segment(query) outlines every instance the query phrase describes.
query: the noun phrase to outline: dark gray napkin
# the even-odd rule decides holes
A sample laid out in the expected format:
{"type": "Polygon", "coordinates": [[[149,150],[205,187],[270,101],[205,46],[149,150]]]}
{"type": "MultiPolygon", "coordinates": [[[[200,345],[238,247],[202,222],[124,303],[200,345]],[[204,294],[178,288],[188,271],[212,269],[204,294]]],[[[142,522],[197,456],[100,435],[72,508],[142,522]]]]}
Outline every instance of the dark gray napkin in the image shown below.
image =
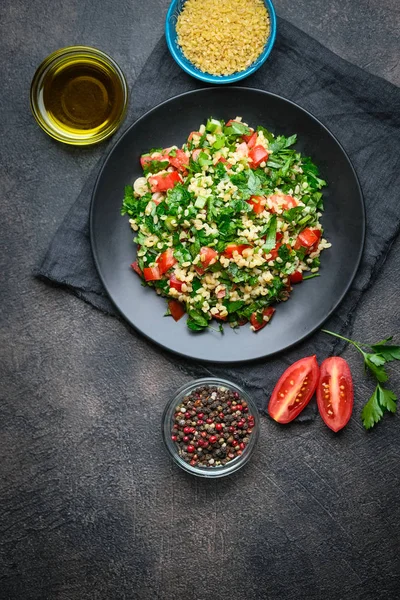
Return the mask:
{"type": "MultiPolygon", "coordinates": [[[[400,108],[400,91],[388,82],[367,73],[341,59],[317,42],[284,20],[279,19],[276,45],[270,57],[258,72],[244,81],[243,86],[264,89],[286,97],[306,108],[323,122],[340,141],[349,155],[358,174],[365,198],[367,213],[367,238],[362,263],[351,289],[335,314],[325,325],[329,330],[350,334],[353,316],[362,293],[373,283],[399,230],[400,144],[399,126],[400,108]]],[[[81,193],[57,232],[43,261],[35,274],[43,279],[68,288],[81,298],[108,314],[117,315],[116,310],[105,293],[94,266],[90,245],[88,220],[91,193],[99,169],[98,165],[91,174],[81,193]]],[[[253,393],[261,409],[271,391],[265,381],[275,382],[287,365],[302,357],[315,354],[320,361],[331,354],[340,352],[343,347],[340,341],[319,332],[295,348],[273,359],[258,361],[251,364],[224,367],[199,364],[170,355],[171,362],[192,376],[217,375],[231,378],[253,393]]],[[[127,125],[151,108],[174,95],[204,86],[184,73],[173,61],[162,38],[157,45],[137,80],[131,94],[131,105],[127,125]]],[[[301,420],[313,419],[313,408],[302,414],[301,420]]],[[[143,338],[140,343],[150,343],[143,338]]]]}

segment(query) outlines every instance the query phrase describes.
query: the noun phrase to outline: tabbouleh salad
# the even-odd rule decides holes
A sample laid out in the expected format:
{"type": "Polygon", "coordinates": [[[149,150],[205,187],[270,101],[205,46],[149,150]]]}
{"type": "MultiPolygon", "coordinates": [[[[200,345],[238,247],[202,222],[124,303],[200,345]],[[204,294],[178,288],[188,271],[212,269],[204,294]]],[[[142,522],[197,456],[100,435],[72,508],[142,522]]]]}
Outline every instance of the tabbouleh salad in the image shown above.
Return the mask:
{"type": "Polygon", "coordinates": [[[140,159],[144,175],[126,187],[121,213],[129,215],[131,228],[136,232],[137,260],[130,265],[146,284],[168,300],[168,313],[177,321],[187,312],[187,325],[191,330],[200,331],[208,327],[213,319],[228,322],[232,328],[249,322],[253,331],[260,330],[269,322],[275,311],[274,304],[288,299],[293,284],[318,275],[321,251],[331,245],[322,237],[323,231],[319,220],[323,206],[321,189],[327,184],[318,175],[318,170],[309,157],[303,156],[293,148],[297,136],[276,136],[261,126],[253,129],[238,117],[227,122],[211,118],[196,131],[191,133],[182,147],[152,149],[140,159]]]}

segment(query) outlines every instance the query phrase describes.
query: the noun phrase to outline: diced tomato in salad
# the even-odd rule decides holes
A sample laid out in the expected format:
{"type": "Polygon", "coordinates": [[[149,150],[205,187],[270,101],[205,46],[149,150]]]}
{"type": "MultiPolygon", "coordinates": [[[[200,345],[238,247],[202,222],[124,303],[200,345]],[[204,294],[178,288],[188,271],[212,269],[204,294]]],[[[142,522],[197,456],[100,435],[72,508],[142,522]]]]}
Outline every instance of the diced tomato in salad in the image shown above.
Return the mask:
{"type": "Polygon", "coordinates": [[[214,249],[207,247],[202,247],[200,250],[200,261],[195,268],[198,274],[202,275],[208,267],[216,262],[218,254],[214,249]]]}
{"type": "Polygon", "coordinates": [[[252,195],[248,201],[248,203],[252,206],[253,210],[256,214],[260,214],[265,210],[266,204],[266,198],[262,196],[256,196],[252,195]]]}
{"type": "Polygon", "coordinates": [[[200,259],[202,266],[206,268],[212,264],[216,262],[218,255],[217,251],[211,248],[207,247],[202,247],[200,250],[200,259]]]}
{"type": "Polygon", "coordinates": [[[258,134],[252,130],[251,129],[251,134],[247,136],[248,135],[243,135],[242,138],[247,144],[249,150],[253,148],[256,144],[258,134]]]}
{"type": "Polygon", "coordinates": [[[250,245],[242,244],[238,245],[234,244],[229,244],[225,249],[223,253],[224,256],[230,258],[232,257],[234,252],[236,251],[241,255],[243,251],[244,250],[251,247],[250,245]]]}
{"type": "Polygon", "coordinates": [[[240,159],[241,158],[247,157],[249,154],[249,150],[248,145],[244,142],[243,142],[237,147],[236,152],[240,159]]]}
{"type": "Polygon", "coordinates": [[[159,269],[157,265],[156,267],[145,267],[143,270],[144,277],[146,281],[154,281],[159,280],[162,278],[162,274],[161,274],[159,269]]]}
{"type": "Polygon", "coordinates": [[[159,153],[153,153],[155,154],[153,157],[149,154],[145,154],[140,157],[140,162],[143,169],[147,167],[152,161],[157,161],[161,162],[164,161],[168,161],[169,163],[169,159],[168,155],[159,153]]]}
{"type": "Polygon", "coordinates": [[[161,254],[156,261],[160,272],[162,274],[166,273],[168,270],[178,262],[174,255],[172,248],[169,248],[161,254]]]}
{"type": "Polygon", "coordinates": [[[258,313],[254,312],[250,318],[250,322],[253,327],[255,331],[257,331],[263,328],[268,324],[272,317],[276,309],[272,307],[267,307],[261,312],[263,313],[258,313]]]}
{"type": "Polygon", "coordinates": [[[178,321],[182,318],[185,313],[185,309],[182,303],[175,299],[173,299],[168,301],[168,305],[171,316],[175,319],[173,320],[178,321]]]}
{"type": "Polygon", "coordinates": [[[227,315],[223,316],[222,316],[218,313],[217,313],[213,315],[214,318],[218,320],[226,321],[227,319],[227,315]]]}
{"type": "Polygon", "coordinates": [[[289,195],[275,194],[268,197],[272,204],[272,206],[269,210],[273,213],[276,213],[278,209],[284,210],[288,210],[299,205],[296,199],[289,195]]]}
{"type": "Polygon", "coordinates": [[[182,291],[182,288],[183,282],[176,278],[177,277],[173,274],[172,274],[169,280],[169,284],[170,288],[173,288],[180,292],[182,291]]]}
{"type": "Polygon", "coordinates": [[[169,154],[168,158],[171,165],[177,169],[182,172],[186,171],[189,164],[189,158],[182,149],[176,149],[173,156],[169,154]]]}
{"type": "Polygon", "coordinates": [[[303,278],[302,272],[300,271],[294,271],[289,277],[290,283],[294,284],[302,282],[303,278]]]}
{"type": "Polygon", "coordinates": [[[191,132],[188,138],[189,143],[191,141],[192,141],[194,136],[198,136],[199,138],[203,135],[198,131],[194,131],[192,132],[191,132]]]}
{"type": "Polygon", "coordinates": [[[301,232],[300,232],[294,246],[294,249],[297,250],[301,248],[304,248],[308,250],[308,253],[312,252],[318,246],[321,235],[321,230],[317,229],[306,228],[301,232]]]}
{"type": "Polygon", "coordinates": [[[249,157],[252,161],[250,164],[251,168],[255,169],[255,168],[259,167],[262,162],[267,162],[269,155],[268,151],[261,145],[256,145],[251,149],[249,153],[249,157]]]}
{"type": "Polygon", "coordinates": [[[143,277],[143,273],[139,266],[137,261],[135,261],[131,264],[131,268],[141,277],[143,277]]]}
{"type": "Polygon", "coordinates": [[[192,160],[196,162],[197,162],[199,156],[202,151],[201,149],[194,149],[192,153],[192,160]]]}
{"type": "Polygon", "coordinates": [[[182,178],[176,170],[172,172],[164,173],[154,175],[148,179],[151,187],[151,192],[164,192],[175,187],[176,184],[182,182],[182,178]]]}

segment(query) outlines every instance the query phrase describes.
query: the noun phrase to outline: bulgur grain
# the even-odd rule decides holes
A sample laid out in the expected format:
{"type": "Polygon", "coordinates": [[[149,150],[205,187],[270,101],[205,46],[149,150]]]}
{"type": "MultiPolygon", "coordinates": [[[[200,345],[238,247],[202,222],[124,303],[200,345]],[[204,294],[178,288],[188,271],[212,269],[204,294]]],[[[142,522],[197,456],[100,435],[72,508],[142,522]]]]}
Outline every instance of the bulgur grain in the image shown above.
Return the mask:
{"type": "Polygon", "coordinates": [[[200,70],[217,76],[226,75],[245,70],[257,59],[262,52],[269,35],[270,29],[269,15],[263,0],[187,0],[178,18],[176,28],[178,36],[178,43],[187,59],[191,61],[200,70]]]}

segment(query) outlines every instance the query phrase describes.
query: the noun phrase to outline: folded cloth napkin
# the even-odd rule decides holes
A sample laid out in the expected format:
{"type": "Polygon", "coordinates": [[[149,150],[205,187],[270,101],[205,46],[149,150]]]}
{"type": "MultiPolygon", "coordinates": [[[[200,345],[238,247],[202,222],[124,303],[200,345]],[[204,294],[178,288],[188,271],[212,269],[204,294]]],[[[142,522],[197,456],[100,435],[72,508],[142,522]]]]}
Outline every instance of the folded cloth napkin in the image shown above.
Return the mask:
{"type": "MultiPolygon", "coordinates": [[[[339,308],[326,324],[328,329],[341,333],[349,333],[356,308],[362,294],[374,281],[399,230],[400,214],[398,199],[400,179],[399,159],[400,153],[400,90],[386,81],[369,74],[343,60],[291,24],[280,18],[276,44],[271,55],[263,67],[244,82],[245,86],[267,90],[290,99],[308,110],[323,122],[341,142],[351,159],[359,177],[365,200],[367,215],[367,234],[363,259],[353,285],[339,308]]],[[[107,314],[116,315],[116,310],[104,291],[93,261],[89,238],[89,208],[93,186],[99,169],[99,164],[92,172],[80,194],[55,236],[43,261],[35,274],[45,280],[68,288],[78,296],[107,314]]],[[[271,391],[268,382],[275,382],[288,364],[302,357],[314,354],[320,359],[341,351],[344,344],[330,336],[318,332],[295,348],[276,357],[248,364],[223,366],[196,363],[170,354],[171,362],[192,376],[215,375],[233,379],[251,392],[262,410],[271,391]]],[[[138,78],[131,96],[133,100],[127,120],[128,124],[162,101],[183,92],[205,86],[184,73],[171,58],[163,38],[157,45],[138,78]]],[[[311,420],[316,410],[311,408],[300,416],[300,420],[311,420]]],[[[139,343],[149,344],[143,337],[139,343]]],[[[133,329],[131,334],[140,336],[133,329]]]]}

